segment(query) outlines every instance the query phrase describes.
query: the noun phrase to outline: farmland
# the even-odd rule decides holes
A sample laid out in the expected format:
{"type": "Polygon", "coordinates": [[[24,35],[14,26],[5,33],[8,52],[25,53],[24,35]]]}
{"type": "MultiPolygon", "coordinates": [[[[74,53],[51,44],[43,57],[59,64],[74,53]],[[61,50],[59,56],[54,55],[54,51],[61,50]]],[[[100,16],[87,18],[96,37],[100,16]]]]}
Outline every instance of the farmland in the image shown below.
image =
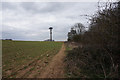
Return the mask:
{"type": "Polygon", "coordinates": [[[31,75],[29,74],[35,71],[37,71],[39,73],[42,68],[38,71],[36,67],[40,67],[38,66],[45,67],[47,65],[54,55],[56,55],[59,51],[60,50],[63,43],[61,42],[52,42],[36,41],[17,41],[3,40],[2,43],[2,62],[3,70],[2,68],[3,76],[4,77],[17,77],[15,78],[25,77],[25,78],[29,76],[29,77],[33,77],[37,76],[37,73],[33,75],[33,74],[31,75]],[[39,66],[38,64],[39,62],[39,66]]]}

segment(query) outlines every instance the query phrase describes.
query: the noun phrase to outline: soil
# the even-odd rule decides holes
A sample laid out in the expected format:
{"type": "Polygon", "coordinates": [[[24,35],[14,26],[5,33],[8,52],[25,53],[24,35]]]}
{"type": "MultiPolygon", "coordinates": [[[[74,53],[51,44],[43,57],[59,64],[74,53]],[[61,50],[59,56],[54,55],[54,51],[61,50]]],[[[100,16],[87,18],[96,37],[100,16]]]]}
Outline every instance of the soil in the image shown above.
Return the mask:
{"type": "Polygon", "coordinates": [[[64,73],[64,69],[65,63],[64,65],[65,52],[64,54],[65,49],[65,45],[63,43],[61,50],[57,53],[59,54],[56,54],[46,68],[43,70],[38,78],[65,78],[64,73]]]}
{"type": "Polygon", "coordinates": [[[60,50],[52,59],[52,61],[50,56],[47,56],[47,59],[45,56],[42,60],[36,59],[34,60],[25,67],[24,67],[21,69],[17,71],[15,71],[15,74],[17,75],[12,74],[14,75],[11,75],[11,77],[20,78],[65,78],[64,74],[64,70],[65,64],[64,65],[65,52],[64,54],[65,49],[65,45],[63,44],[60,50]]]}

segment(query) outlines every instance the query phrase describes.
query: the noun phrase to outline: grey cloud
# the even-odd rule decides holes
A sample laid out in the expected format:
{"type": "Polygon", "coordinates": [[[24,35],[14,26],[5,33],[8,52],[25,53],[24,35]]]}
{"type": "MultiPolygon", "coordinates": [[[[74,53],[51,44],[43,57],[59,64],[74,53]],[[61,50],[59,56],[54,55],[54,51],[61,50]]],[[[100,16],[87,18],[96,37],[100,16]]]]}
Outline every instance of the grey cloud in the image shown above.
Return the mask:
{"type": "Polygon", "coordinates": [[[2,4],[3,12],[4,13],[3,18],[3,23],[2,28],[3,26],[2,34],[3,38],[11,38],[17,40],[44,40],[49,38],[49,29],[48,29],[51,25],[54,29],[53,30],[53,38],[56,40],[67,40],[67,34],[70,29],[74,24],[79,22],[85,24],[83,25],[87,26],[86,22],[89,20],[86,20],[84,16],[79,16],[82,15],[86,14],[90,15],[93,14],[96,10],[96,4],[98,3],[72,3],[64,2],[66,3],[60,2],[49,2],[45,3],[41,2],[36,3],[32,2],[26,2],[18,3],[20,2],[14,3],[6,3],[6,2],[2,4]]]}
{"type": "Polygon", "coordinates": [[[2,2],[2,10],[10,9],[11,10],[16,10],[18,6],[16,6],[20,3],[8,2],[2,2]]]}
{"type": "Polygon", "coordinates": [[[11,28],[11,26],[3,25],[1,26],[3,26],[2,33],[2,38],[4,39],[9,38],[15,40],[44,40],[49,37],[48,33],[44,32],[41,33],[41,30],[38,31],[38,28],[35,32],[35,30],[29,30],[25,31],[27,30],[24,30],[20,29],[22,30],[15,28],[11,28]],[[33,35],[32,37],[32,34],[38,34],[35,36],[33,35]],[[36,36],[37,36],[37,37],[36,38],[36,36]]]}
{"type": "Polygon", "coordinates": [[[65,7],[63,6],[59,3],[53,3],[55,2],[49,3],[40,3],[39,1],[39,5],[37,5],[38,3],[37,4],[32,2],[28,2],[30,3],[21,3],[21,5],[23,8],[24,9],[31,12],[38,13],[43,13],[50,12],[48,13],[60,10],[61,7],[61,9],[65,7]]]}

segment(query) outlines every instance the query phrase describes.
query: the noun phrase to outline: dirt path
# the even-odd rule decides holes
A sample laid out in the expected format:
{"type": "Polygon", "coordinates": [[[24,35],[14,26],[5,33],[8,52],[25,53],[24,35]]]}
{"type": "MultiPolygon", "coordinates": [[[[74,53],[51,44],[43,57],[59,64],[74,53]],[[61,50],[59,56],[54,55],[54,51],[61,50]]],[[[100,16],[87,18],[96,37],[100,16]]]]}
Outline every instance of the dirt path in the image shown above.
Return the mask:
{"type": "Polygon", "coordinates": [[[60,49],[59,53],[56,54],[51,61],[47,66],[41,73],[38,78],[64,78],[64,67],[65,65],[63,61],[64,61],[65,56],[64,51],[65,51],[65,47],[63,43],[61,50],[60,49]]]}
{"type": "Polygon", "coordinates": [[[48,51],[44,56],[42,60],[41,60],[38,58],[37,58],[33,60],[25,66],[23,66],[23,67],[19,69],[14,71],[13,74],[9,75],[12,77],[21,78],[64,78],[64,65],[65,67],[63,60],[64,62],[65,55],[64,53],[65,49],[64,42],[59,52],[53,57],[52,56],[46,57],[47,53],[49,53],[48,51]],[[16,74],[15,76],[13,75],[16,74]],[[51,59],[52,57],[52,61],[51,59]],[[47,60],[47,64],[46,62],[47,60]]]}

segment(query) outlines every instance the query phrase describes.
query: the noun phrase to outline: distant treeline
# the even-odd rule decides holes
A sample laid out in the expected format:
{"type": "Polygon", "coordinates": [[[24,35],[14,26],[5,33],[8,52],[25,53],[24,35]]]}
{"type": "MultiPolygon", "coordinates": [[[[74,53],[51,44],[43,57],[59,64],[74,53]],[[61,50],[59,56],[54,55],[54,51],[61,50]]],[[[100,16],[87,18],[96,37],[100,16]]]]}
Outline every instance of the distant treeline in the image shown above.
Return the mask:
{"type": "Polygon", "coordinates": [[[12,42],[12,39],[0,39],[3,40],[11,40],[12,42]]]}
{"type": "Polygon", "coordinates": [[[68,74],[69,72],[72,77],[78,77],[97,78],[119,78],[120,76],[120,46],[118,45],[120,40],[119,37],[120,31],[120,2],[113,3],[111,2],[107,2],[105,6],[106,7],[101,7],[98,5],[99,10],[98,10],[97,14],[93,15],[93,16],[90,20],[91,22],[89,26],[89,29],[86,31],[84,26],[80,23],[75,24],[71,29],[71,30],[68,34],[68,41],[73,41],[79,43],[81,43],[82,47],[79,47],[72,50],[68,52],[66,59],[68,70],[68,74]],[[103,8],[105,9],[102,9],[103,8]]]}

